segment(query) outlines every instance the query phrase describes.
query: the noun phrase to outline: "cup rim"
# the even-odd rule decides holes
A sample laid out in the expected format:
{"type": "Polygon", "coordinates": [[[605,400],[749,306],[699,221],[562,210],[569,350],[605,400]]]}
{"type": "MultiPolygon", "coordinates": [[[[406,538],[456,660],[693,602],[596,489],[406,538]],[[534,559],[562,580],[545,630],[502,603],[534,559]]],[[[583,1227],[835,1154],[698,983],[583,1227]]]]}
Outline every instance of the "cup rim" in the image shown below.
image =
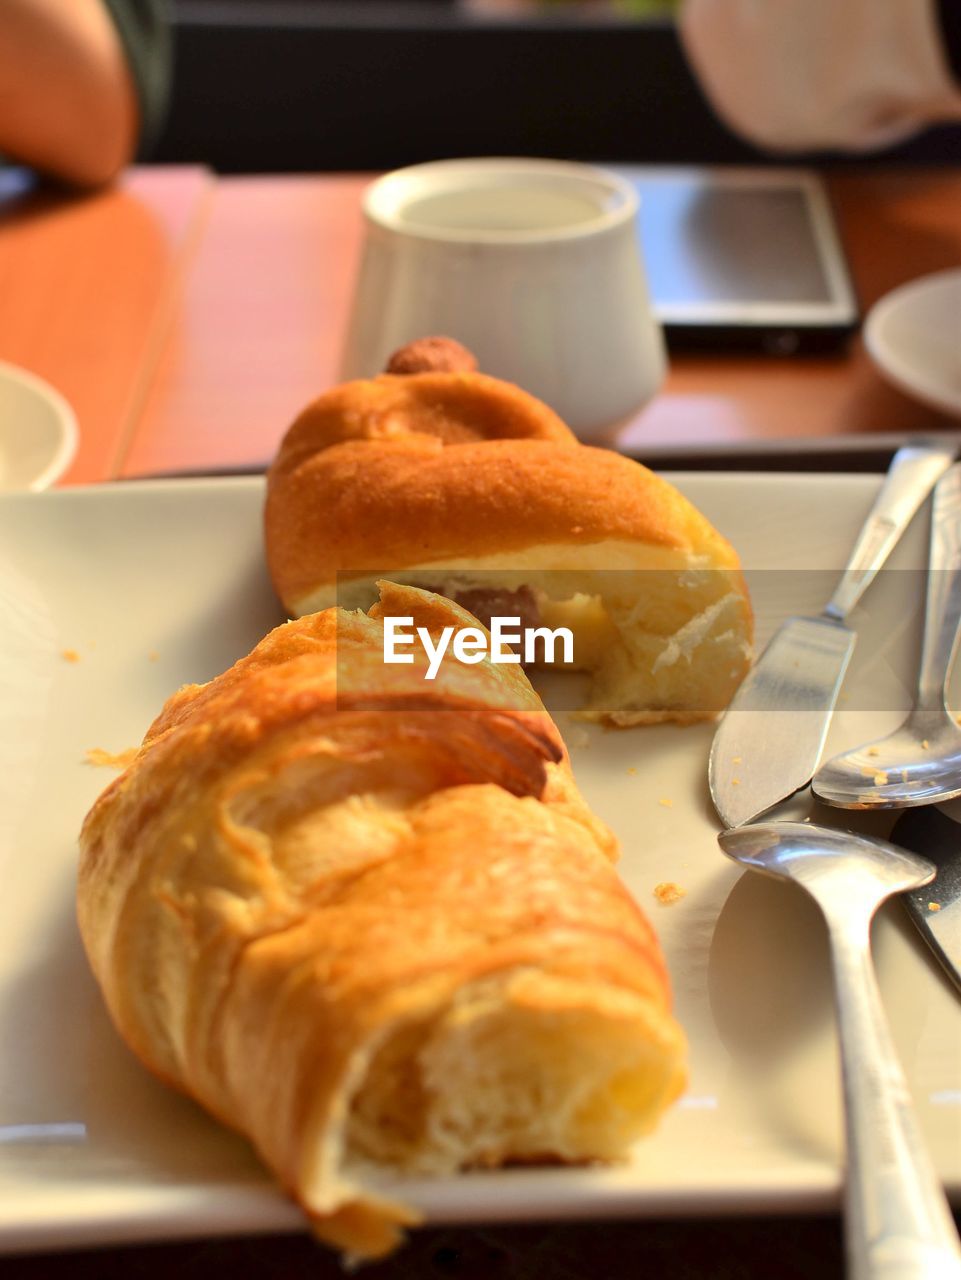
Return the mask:
{"type": "Polygon", "coordinates": [[[628,180],[604,168],[578,162],[522,157],[478,157],[425,162],[390,171],[374,181],[364,192],[362,207],[365,218],[373,225],[406,238],[443,244],[526,245],[550,244],[590,238],[635,219],[639,205],[639,198],[635,188],[628,180]],[[600,209],[596,219],[553,228],[511,229],[440,228],[408,221],[401,214],[402,201],[406,204],[412,190],[420,194],[438,194],[453,187],[458,179],[471,174],[484,174],[501,178],[507,187],[513,179],[529,174],[564,182],[577,181],[584,185],[606,188],[612,207],[600,209]]]}

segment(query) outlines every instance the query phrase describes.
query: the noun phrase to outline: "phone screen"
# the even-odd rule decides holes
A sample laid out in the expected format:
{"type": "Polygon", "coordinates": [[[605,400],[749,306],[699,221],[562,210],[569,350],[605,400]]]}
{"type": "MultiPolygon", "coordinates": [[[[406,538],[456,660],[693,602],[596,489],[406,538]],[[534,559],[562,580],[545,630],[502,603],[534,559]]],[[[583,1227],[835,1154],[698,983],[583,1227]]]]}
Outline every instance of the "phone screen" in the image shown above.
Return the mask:
{"type": "Polygon", "coordinates": [[[621,175],[635,185],[639,195],[638,232],[654,308],[671,347],[706,349],[743,348],[779,354],[841,350],[857,326],[858,308],[827,193],[819,174],[806,169],[713,167],[617,166],[621,175]]]}
{"type": "Polygon", "coordinates": [[[696,182],[642,181],[636,182],[641,194],[639,225],[650,289],[657,304],[721,303],[828,303],[832,296],[812,222],[806,191],[796,187],[735,187],[696,182]]]}

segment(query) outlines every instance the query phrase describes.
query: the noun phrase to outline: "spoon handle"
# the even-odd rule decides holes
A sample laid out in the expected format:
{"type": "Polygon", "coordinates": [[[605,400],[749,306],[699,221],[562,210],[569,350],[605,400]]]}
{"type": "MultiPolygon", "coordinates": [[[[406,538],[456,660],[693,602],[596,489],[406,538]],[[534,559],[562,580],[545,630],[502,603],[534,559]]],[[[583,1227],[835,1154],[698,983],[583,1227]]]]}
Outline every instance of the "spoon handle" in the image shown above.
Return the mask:
{"type": "Polygon", "coordinates": [[[961,1276],[961,1248],[945,1195],[925,1149],[886,1022],[870,958],[869,916],[843,908],[830,912],[832,952],[836,983],[847,1135],[846,1240],[851,1280],[958,1280],[961,1276]]]}
{"type": "Polygon", "coordinates": [[[944,709],[945,689],[958,642],[961,619],[961,466],[956,464],[950,468],[937,485],[933,499],[924,635],[918,678],[917,710],[941,713],[944,709]]]}
{"type": "Polygon", "coordinates": [[[904,446],[895,453],[882,487],[862,529],[847,566],[823,614],[842,623],[873,580],[916,512],[942,474],[951,465],[957,450],[954,444],[928,442],[904,446]]]}

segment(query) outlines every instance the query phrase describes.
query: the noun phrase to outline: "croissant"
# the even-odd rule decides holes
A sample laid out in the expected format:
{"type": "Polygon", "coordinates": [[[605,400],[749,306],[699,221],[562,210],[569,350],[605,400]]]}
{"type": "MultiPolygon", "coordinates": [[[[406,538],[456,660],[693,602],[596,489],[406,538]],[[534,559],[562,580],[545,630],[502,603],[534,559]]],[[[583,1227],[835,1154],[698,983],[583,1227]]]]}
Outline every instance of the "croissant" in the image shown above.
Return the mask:
{"type": "Polygon", "coordinates": [[[84,944],[116,1027],[143,1064],[249,1138],[287,1191],[301,1203],[321,1238],[361,1258],[392,1249],[418,1215],[397,1193],[399,1175],[544,1159],[568,1161],[617,1158],[651,1126],[684,1085],[684,1039],[672,1016],[664,961],[650,926],[614,871],[617,843],[578,794],[560,736],[519,666],[446,664],[431,684],[419,665],[384,666],[383,616],[400,610],[431,631],[477,622],[455,603],[413,588],[381,583],[382,599],[367,615],[332,609],[277,628],[236,665],[206,685],[188,685],[169,699],[131,764],[97,799],[82,829],[77,912],[84,944]]]}
{"type": "Polygon", "coordinates": [[[368,608],[379,576],[412,583],[457,599],[487,623],[496,614],[523,618],[527,625],[570,628],[575,639],[571,667],[592,673],[591,691],[581,717],[618,725],[711,718],[725,707],[749,665],[753,620],[745,583],[733,548],[674,486],[638,463],[610,451],[582,445],[551,409],[516,386],[475,371],[472,356],[450,340],[429,338],[396,353],[385,375],[339,385],[309,405],[291,426],[269,471],[265,519],[267,560],[278,593],[292,617],[333,605],[368,608]]]}

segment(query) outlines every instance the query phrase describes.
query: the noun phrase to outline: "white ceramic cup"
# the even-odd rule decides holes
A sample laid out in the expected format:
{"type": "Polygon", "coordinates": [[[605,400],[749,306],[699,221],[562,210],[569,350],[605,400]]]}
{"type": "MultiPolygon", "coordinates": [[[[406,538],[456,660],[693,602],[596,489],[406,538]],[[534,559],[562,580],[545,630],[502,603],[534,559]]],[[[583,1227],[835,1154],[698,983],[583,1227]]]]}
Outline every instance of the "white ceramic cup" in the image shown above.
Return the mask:
{"type": "Polygon", "coordinates": [[[663,336],[652,311],[636,235],[637,193],[619,176],[586,165],[531,159],[464,159],[421,164],[387,174],[367,188],[363,204],[366,236],[341,371],[344,379],[371,376],[383,370],[390,353],[416,338],[439,335],[458,339],[476,355],[481,371],[513,381],[549,404],[581,438],[599,437],[613,430],[655,395],[666,369],[663,336]]]}

